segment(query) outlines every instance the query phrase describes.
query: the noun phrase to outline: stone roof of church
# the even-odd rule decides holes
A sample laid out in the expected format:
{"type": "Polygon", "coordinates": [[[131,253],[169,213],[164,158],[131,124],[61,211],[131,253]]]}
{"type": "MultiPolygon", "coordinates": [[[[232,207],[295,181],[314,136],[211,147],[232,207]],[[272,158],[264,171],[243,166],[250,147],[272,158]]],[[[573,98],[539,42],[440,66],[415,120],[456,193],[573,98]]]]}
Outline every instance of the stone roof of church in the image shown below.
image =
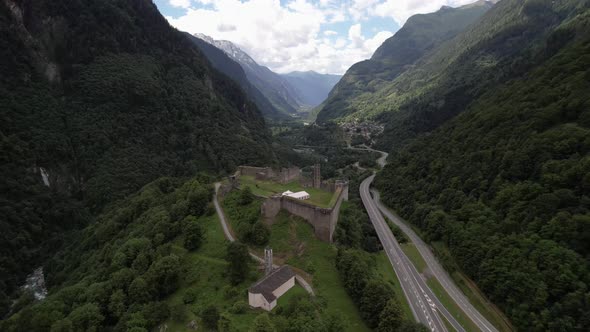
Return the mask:
{"type": "Polygon", "coordinates": [[[295,276],[295,274],[291,268],[286,265],[284,265],[276,269],[249,288],[249,292],[255,294],[262,294],[266,299],[269,303],[275,300],[276,296],[272,293],[286,282],[295,276]]]}

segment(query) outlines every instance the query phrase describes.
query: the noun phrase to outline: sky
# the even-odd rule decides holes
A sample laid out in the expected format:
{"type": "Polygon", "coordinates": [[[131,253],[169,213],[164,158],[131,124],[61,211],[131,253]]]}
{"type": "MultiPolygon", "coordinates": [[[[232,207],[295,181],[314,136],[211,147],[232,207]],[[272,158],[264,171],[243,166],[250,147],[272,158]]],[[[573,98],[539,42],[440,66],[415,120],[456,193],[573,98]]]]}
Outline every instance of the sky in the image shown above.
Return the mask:
{"type": "Polygon", "coordinates": [[[259,63],[278,73],[313,70],[321,73],[342,74],[354,63],[370,58],[373,53],[386,39],[390,37],[414,14],[434,12],[444,5],[455,7],[474,2],[474,0],[154,0],[155,4],[171,25],[180,30],[192,33],[203,33],[219,40],[229,40],[237,45],[259,63]]]}

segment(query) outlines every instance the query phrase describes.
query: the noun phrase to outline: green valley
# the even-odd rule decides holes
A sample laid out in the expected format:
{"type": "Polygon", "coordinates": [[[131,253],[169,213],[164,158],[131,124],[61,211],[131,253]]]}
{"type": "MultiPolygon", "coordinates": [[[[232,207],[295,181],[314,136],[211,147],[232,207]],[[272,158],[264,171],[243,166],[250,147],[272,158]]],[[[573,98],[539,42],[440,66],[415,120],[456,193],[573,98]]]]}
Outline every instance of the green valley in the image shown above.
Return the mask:
{"type": "Polygon", "coordinates": [[[332,0],[328,1],[190,0],[0,0],[0,332],[163,332],[180,331],[261,332],[330,332],[345,331],[412,332],[482,331],[581,332],[590,328],[590,0],[332,0]]]}

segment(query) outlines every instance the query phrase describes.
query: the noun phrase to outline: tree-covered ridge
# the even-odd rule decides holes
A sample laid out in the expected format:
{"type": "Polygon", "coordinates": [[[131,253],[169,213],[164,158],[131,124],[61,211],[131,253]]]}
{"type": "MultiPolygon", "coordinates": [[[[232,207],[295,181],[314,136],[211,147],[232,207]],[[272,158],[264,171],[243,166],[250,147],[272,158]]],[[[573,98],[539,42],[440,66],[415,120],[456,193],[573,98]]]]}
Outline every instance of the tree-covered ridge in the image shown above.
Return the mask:
{"type": "Polygon", "coordinates": [[[478,1],[477,3],[467,6],[456,8],[444,7],[436,12],[428,14],[420,14],[412,16],[396,34],[388,39],[378,48],[370,59],[354,64],[330,93],[329,97],[324,103],[318,116],[319,122],[349,116],[355,117],[371,109],[369,104],[359,104],[354,102],[364,95],[374,93],[390,83],[402,73],[407,70],[423,56],[435,49],[443,42],[454,37],[481,16],[492,6],[490,2],[478,1]]]}
{"type": "Polygon", "coordinates": [[[229,57],[225,52],[206,41],[187,33],[185,34],[192,42],[198,46],[200,50],[208,59],[214,68],[225,74],[239,84],[244,91],[256,104],[256,105],[263,115],[269,119],[282,119],[286,117],[286,114],[280,113],[260,91],[253,85],[249,81],[244,70],[240,64],[229,57]]]}
{"type": "MultiPolygon", "coordinates": [[[[443,241],[449,248],[459,267],[473,279],[495,304],[499,305],[520,331],[586,331],[590,326],[589,282],[590,231],[590,110],[587,94],[590,89],[590,43],[588,27],[590,12],[586,11],[567,21],[555,32],[549,35],[549,42],[559,34],[561,47],[547,54],[546,60],[521,78],[506,83],[474,100],[466,111],[427,135],[422,135],[389,157],[390,163],[376,179],[385,201],[423,231],[429,241],[443,241]]],[[[543,5],[544,1],[528,2],[543,5]]]]}
{"type": "Polygon", "coordinates": [[[25,295],[16,304],[15,313],[0,324],[0,330],[8,331],[97,331],[112,328],[117,331],[147,331],[170,316],[170,309],[162,300],[178,288],[180,281],[190,277],[190,273],[180,263],[187,250],[197,249],[203,241],[202,224],[206,215],[214,212],[209,202],[213,187],[201,183],[197,178],[184,182],[171,178],[162,178],[148,185],[132,197],[110,206],[91,225],[71,236],[70,243],[45,265],[50,293],[45,300],[33,304],[25,295]]]}
{"type": "Polygon", "coordinates": [[[436,51],[423,58],[416,67],[400,75],[396,81],[375,95],[376,100],[382,100],[374,110],[378,113],[387,111],[380,116],[382,121],[387,122],[384,142],[400,144],[406,139],[412,137],[416,134],[432,130],[466,109],[472,101],[484,93],[510,80],[519,78],[546,61],[571,40],[585,33],[585,26],[576,23],[590,6],[590,1],[567,1],[533,0],[524,1],[504,0],[495,5],[474,24],[456,37],[440,46],[436,51]]]}
{"type": "Polygon", "coordinates": [[[194,36],[224,51],[230,57],[241,65],[250,83],[253,85],[271,102],[275,109],[284,114],[294,114],[302,104],[296,90],[280,75],[271,71],[268,67],[260,65],[245,52],[236,45],[229,41],[225,40],[216,40],[204,34],[197,33],[194,36]]]}
{"type": "Polygon", "coordinates": [[[160,176],[187,176],[200,170],[229,171],[241,164],[271,164],[277,161],[272,149],[270,134],[260,113],[235,82],[213,69],[199,50],[181,33],[170,27],[150,0],[113,1],[95,0],[51,1],[7,0],[0,3],[0,131],[2,157],[0,187],[0,225],[2,240],[0,291],[1,306],[27,272],[46,257],[52,238],[63,230],[87,222],[85,206],[97,211],[105,205],[132,193],[160,176]],[[49,188],[42,185],[40,167],[48,173],[49,188]]]}
{"type": "Polygon", "coordinates": [[[379,85],[377,89],[368,90],[349,101],[354,112],[341,120],[376,118],[381,122],[390,124],[385,133],[392,140],[402,140],[416,133],[431,130],[465,109],[469,102],[486,91],[507,80],[519,77],[536,65],[541,63],[572,36],[569,32],[560,28],[562,24],[573,19],[590,5],[588,1],[514,0],[503,0],[496,4],[476,21],[453,38],[444,42],[423,56],[413,65],[408,67],[392,81],[379,85]]]}

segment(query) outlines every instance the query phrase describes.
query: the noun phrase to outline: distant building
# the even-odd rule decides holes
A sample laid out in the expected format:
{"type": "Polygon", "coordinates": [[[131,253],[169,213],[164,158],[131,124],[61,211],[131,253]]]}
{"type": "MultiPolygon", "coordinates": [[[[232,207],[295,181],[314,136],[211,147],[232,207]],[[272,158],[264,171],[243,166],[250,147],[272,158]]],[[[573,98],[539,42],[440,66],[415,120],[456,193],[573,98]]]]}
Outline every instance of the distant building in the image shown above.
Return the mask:
{"type": "Polygon", "coordinates": [[[261,308],[267,311],[271,311],[277,304],[277,299],[295,285],[295,274],[289,266],[284,265],[273,271],[248,289],[249,305],[255,308],[261,308]]]}
{"type": "Polygon", "coordinates": [[[295,192],[295,193],[288,190],[282,193],[282,196],[286,196],[301,200],[306,200],[310,198],[310,194],[305,191],[303,191],[295,192]]]}

